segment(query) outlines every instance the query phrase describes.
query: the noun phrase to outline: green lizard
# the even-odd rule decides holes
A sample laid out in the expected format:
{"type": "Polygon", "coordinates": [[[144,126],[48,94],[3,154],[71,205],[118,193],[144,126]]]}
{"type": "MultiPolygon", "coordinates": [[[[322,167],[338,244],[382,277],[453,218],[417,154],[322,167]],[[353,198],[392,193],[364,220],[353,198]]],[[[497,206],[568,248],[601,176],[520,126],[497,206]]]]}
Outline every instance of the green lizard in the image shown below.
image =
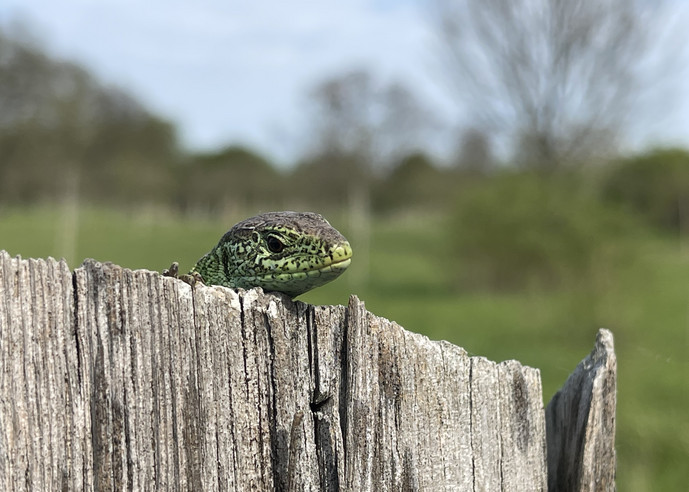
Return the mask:
{"type": "MultiPolygon", "coordinates": [[[[270,212],[246,219],[233,226],[212,250],[202,257],[188,274],[179,277],[190,284],[199,280],[208,285],[219,285],[236,288],[262,287],[265,291],[281,291],[293,298],[337,278],[351,264],[352,250],[348,241],[319,214],[291,212],[270,212]]],[[[166,276],[178,277],[178,265],[174,262],[171,267],[162,273],[166,276]]]]}

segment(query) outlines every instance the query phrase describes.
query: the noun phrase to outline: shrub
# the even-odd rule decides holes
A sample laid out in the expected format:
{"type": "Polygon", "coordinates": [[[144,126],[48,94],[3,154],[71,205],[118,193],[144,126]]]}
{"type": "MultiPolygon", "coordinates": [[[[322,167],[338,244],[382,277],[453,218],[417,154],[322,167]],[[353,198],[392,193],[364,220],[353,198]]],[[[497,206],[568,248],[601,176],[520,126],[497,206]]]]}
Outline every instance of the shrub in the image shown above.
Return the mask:
{"type": "Polygon", "coordinates": [[[610,202],[620,204],[656,228],[670,230],[687,229],[689,217],[689,152],[681,149],[660,149],[635,157],[619,161],[610,174],[604,188],[605,196],[610,202]]]}
{"type": "Polygon", "coordinates": [[[588,277],[600,257],[622,245],[619,240],[630,227],[626,217],[604,205],[578,183],[577,179],[562,176],[548,179],[527,173],[506,173],[479,183],[476,187],[466,190],[458,200],[449,227],[449,244],[456,258],[456,280],[459,288],[506,290],[556,286],[583,276],[588,277]]]}

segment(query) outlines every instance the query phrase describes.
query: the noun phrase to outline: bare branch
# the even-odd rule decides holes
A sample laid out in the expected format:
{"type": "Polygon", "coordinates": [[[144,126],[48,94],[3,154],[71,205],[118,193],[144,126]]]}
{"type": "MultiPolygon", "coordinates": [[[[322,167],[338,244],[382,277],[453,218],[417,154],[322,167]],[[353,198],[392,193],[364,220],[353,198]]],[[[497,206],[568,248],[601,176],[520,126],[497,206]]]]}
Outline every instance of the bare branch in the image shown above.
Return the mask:
{"type": "MultiPolygon", "coordinates": [[[[615,135],[623,132],[642,93],[654,85],[646,69],[650,57],[658,66],[669,57],[669,51],[659,52],[658,47],[663,41],[662,31],[668,28],[660,22],[661,2],[651,3],[634,0],[436,0],[434,14],[446,63],[445,70],[457,89],[457,102],[470,108],[472,121],[510,139],[517,155],[521,153],[530,164],[552,168],[563,164],[582,161],[603,152],[614,150],[615,135]]],[[[649,72],[660,76],[661,70],[649,72]]]]}

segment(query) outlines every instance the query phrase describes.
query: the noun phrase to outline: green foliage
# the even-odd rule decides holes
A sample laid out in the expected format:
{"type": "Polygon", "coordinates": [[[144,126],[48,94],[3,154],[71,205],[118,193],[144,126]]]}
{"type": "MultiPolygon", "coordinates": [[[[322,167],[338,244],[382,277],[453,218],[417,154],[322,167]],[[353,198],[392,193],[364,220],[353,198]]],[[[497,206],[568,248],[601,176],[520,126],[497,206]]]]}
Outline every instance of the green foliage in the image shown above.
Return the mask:
{"type": "Polygon", "coordinates": [[[0,31],[0,157],[0,204],[22,204],[71,200],[110,204],[121,203],[165,203],[174,191],[173,170],[179,159],[175,130],[171,124],[148,113],[138,101],[119,89],[104,85],[78,65],[47,56],[39,46],[7,38],[0,31]]]}
{"type": "Polygon", "coordinates": [[[689,151],[682,149],[660,149],[619,161],[609,175],[605,188],[605,195],[611,202],[620,203],[653,226],[664,230],[689,230],[689,151]]]}
{"type": "Polygon", "coordinates": [[[210,214],[222,214],[228,211],[270,206],[280,202],[280,194],[281,176],[268,161],[257,153],[240,146],[230,146],[220,151],[192,156],[189,163],[179,172],[180,182],[179,194],[177,202],[184,209],[201,210],[210,214]]]}
{"type": "Polygon", "coordinates": [[[368,189],[371,177],[366,166],[366,159],[360,155],[336,150],[328,151],[315,154],[304,159],[295,166],[286,182],[288,193],[306,207],[331,208],[334,204],[338,206],[349,201],[356,188],[368,189]]]}
{"type": "Polygon", "coordinates": [[[147,115],[103,121],[94,133],[82,155],[80,185],[80,196],[90,203],[131,204],[168,203],[175,189],[174,173],[181,158],[177,149],[176,135],[171,124],[147,115]]]}
{"type": "Polygon", "coordinates": [[[376,189],[373,199],[374,210],[381,212],[420,210],[440,210],[445,208],[450,201],[456,180],[450,171],[438,169],[427,155],[416,152],[403,157],[390,174],[376,183],[376,189]]]}
{"type": "Polygon", "coordinates": [[[629,231],[629,222],[621,215],[607,208],[583,189],[576,176],[543,177],[535,174],[509,172],[476,183],[473,187],[465,189],[458,200],[450,221],[448,233],[448,253],[459,259],[456,268],[458,286],[463,289],[482,289],[509,290],[560,285],[592,274],[594,267],[610,260],[605,256],[615,249],[615,240],[629,231]]]}

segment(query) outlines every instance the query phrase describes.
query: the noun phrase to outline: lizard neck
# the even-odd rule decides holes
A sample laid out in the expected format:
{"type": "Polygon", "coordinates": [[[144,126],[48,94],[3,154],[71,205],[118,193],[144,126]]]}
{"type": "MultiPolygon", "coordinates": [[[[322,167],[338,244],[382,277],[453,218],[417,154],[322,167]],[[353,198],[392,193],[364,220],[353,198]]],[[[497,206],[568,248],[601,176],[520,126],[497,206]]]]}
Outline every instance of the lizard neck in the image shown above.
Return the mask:
{"type": "Polygon", "coordinates": [[[237,287],[229,270],[231,265],[228,256],[221,247],[216,247],[208,253],[201,257],[191,271],[191,273],[199,273],[207,285],[220,285],[228,287],[237,287]]]}

